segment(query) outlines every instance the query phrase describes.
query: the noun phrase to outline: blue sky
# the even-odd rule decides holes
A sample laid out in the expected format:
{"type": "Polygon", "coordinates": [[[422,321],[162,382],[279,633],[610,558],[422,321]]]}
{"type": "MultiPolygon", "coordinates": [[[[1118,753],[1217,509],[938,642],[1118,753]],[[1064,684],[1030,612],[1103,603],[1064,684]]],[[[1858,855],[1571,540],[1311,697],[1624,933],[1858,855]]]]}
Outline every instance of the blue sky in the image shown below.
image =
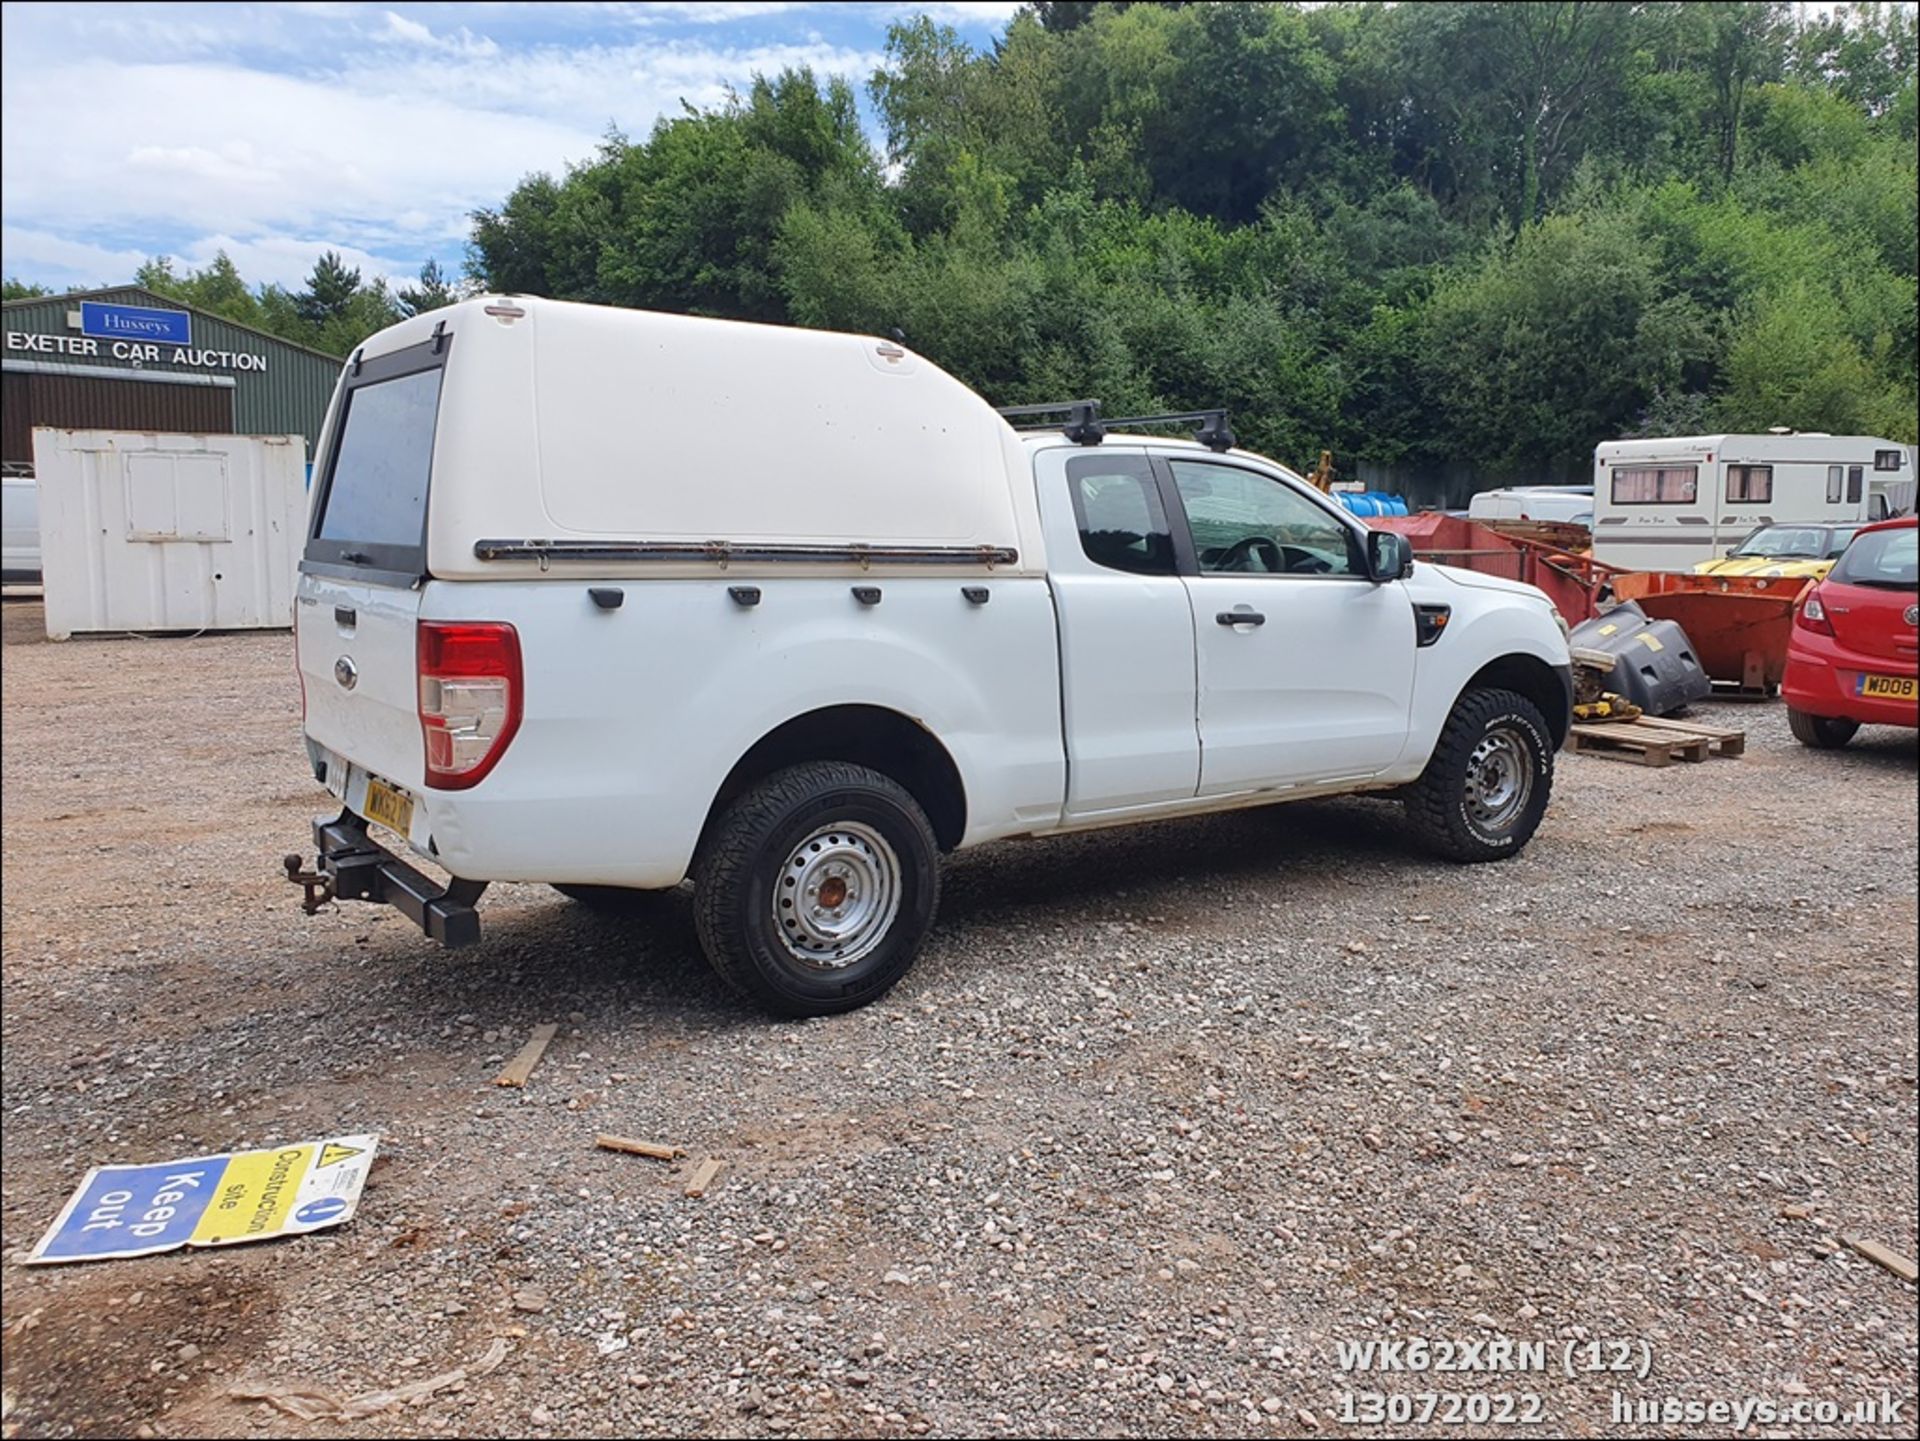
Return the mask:
{"type": "Polygon", "coordinates": [[[299,283],[323,249],[338,249],[369,273],[409,279],[429,255],[457,270],[472,208],[499,203],[521,176],[588,157],[609,123],[638,136],[682,101],[709,106],[757,73],[803,64],[865,84],[895,20],[926,13],[983,46],[1004,28],[1017,3],[72,4],[7,3],[0,10],[0,258],[5,274],[56,286],[121,281],[149,254],[197,267],[224,248],[249,282],[299,283]]]}

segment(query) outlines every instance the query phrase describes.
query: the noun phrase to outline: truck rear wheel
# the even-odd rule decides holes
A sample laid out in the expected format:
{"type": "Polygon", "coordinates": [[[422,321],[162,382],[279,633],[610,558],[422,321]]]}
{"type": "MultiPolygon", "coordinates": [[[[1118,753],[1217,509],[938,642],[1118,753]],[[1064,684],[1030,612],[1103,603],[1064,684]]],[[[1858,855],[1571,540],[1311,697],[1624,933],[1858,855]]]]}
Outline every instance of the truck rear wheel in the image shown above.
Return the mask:
{"type": "Polygon", "coordinates": [[[1554,750],[1541,711],[1523,696],[1503,689],[1474,689],[1460,696],[1423,773],[1403,795],[1409,819],[1425,844],[1442,857],[1463,862],[1492,861],[1519,853],[1543,819],[1551,792],[1554,750]]]}
{"type": "Polygon", "coordinates": [[[939,890],[938,848],[926,815],[905,788],[878,772],[844,762],[812,762],[775,773],[736,799],[716,821],[695,864],[694,914],[702,947],[714,968],[733,988],[771,1012],[797,1017],[855,1010],[886,993],[908,969],[933,921],[939,890]]]}
{"type": "Polygon", "coordinates": [[[1822,749],[1841,748],[1848,744],[1859,729],[1859,723],[1851,720],[1818,716],[1788,707],[1788,718],[1790,729],[1795,738],[1808,747],[1822,749]]]}

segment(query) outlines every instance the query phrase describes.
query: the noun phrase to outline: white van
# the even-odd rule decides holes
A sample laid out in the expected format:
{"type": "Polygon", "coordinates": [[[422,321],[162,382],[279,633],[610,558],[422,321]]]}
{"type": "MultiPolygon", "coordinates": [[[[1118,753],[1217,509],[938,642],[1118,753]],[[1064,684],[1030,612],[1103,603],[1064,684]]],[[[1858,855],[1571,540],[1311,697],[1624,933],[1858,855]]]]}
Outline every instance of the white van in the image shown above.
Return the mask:
{"type": "Polygon", "coordinates": [[[320,865],[286,858],[310,908],[340,897],[389,903],[448,944],[478,940],[477,898],[489,881],[546,882],[591,905],[693,881],[698,935],[723,979],[770,1010],[814,1015],[864,1005],[903,974],[933,920],[943,852],[989,842],[1353,791],[1401,797],[1416,832],[1444,856],[1476,862],[1517,854],[1543,818],[1572,700],[1566,627],[1538,589],[1414,561],[1404,537],[1370,530],[1290,470],[1235,447],[1223,413],[1108,422],[1094,401],[1008,414],[1040,425],[1025,433],[927,360],[888,340],[519,298],[483,297],[405,321],[371,338],[347,365],[324,428],[295,612],[308,761],[343,809],[314,826],[320,865]],[[376,839],[370,823],[454,878],[433,881],[376,839]],[[1168,422],[1199,422],[1194,440],[1120,432],[1168,422]]]}
{"type": "Polygon", "coordinates": [[[1514,520],[1590,525],[1593,518],[1593,487],[1589,485],[1533,485],[1502,488],[1475,493],[1470,500],[1467,515],[1472,520],[1514,520]]]}
{"type": "Polygon", "coordinates": [[[1687,571],[1700,562],[1720,558],[1758,527],[1775,523],[1857,523],[1882,519],[1912,510],[1915,496],[1915,448],[1883,438],[1803,432],[1778,432],[1608,441],[1595,448],[1593,559],[1628,570],[1687,571]]]}
{"type": "Polygon", "coordinates": [[[39,584],[43,578],[39,530],[37,482],[32,475],[7,475],[0,478],[0,580],[8,584],[39,584]]]}

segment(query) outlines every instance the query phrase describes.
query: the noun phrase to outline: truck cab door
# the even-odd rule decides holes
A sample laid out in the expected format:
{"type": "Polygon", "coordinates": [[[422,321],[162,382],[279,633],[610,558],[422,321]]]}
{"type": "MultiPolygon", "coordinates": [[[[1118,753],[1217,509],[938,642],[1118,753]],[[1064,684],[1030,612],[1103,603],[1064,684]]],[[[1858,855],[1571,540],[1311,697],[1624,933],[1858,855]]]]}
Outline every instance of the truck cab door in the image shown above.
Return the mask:
{"type": "Polygon", "coordinates": [[[1035,475],[1060,644],[1063,724],[1068,766],[1065,818],[1078,819],[1150,809],[1192,800],[1199,782],[1200,748],[1196,725],[1194,621],[1186,588],[1178,574],[1171,526],[1151,462],[1143,450],[1104,445],[1083,451],[1045,450],[1035,456],[1035,475]]]}
{"type": "Polygon", "coordinates": [[[1391,768],[1407,743],[1417,647],[1413,608],[1400,583],[1369,580],[1359,531],[1304,487],[1236,462],[1160,457],[1177,543],[1184,547],[1197,658],[1202,797],[1368,778],[1391,768]]]}

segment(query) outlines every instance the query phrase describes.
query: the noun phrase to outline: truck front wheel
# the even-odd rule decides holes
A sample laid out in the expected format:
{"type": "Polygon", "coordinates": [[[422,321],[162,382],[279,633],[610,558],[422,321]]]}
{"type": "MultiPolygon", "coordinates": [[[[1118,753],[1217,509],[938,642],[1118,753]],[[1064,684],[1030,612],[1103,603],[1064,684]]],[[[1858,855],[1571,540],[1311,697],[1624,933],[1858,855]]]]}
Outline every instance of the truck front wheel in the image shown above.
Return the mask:
{"type": "Polygon", "coordinates": [[[1428,847],[1443,857],[1462,862],[1490,861],[1517,854],[1533,835],[1545,813],[1552,787],[1554,750],[1541,711],[1523,696],[1503,689],[1473,689],[1459,698],[1422,775],[1404,794],[1409,821],[1428,847]]]}
{"type": "Polygon", "coordinates": [[[812,762],[774,773],[734,800],[714,824],[696,862],[694,908],[697,930],[709,962],[730,986],[770,1011],[795,1017],[841,1013],[868,1004],[891,988],[909,968],[933,920],[939,893],[938,848],[923,809],[903,787],[878,772],[844,762],[812,762]]]}

